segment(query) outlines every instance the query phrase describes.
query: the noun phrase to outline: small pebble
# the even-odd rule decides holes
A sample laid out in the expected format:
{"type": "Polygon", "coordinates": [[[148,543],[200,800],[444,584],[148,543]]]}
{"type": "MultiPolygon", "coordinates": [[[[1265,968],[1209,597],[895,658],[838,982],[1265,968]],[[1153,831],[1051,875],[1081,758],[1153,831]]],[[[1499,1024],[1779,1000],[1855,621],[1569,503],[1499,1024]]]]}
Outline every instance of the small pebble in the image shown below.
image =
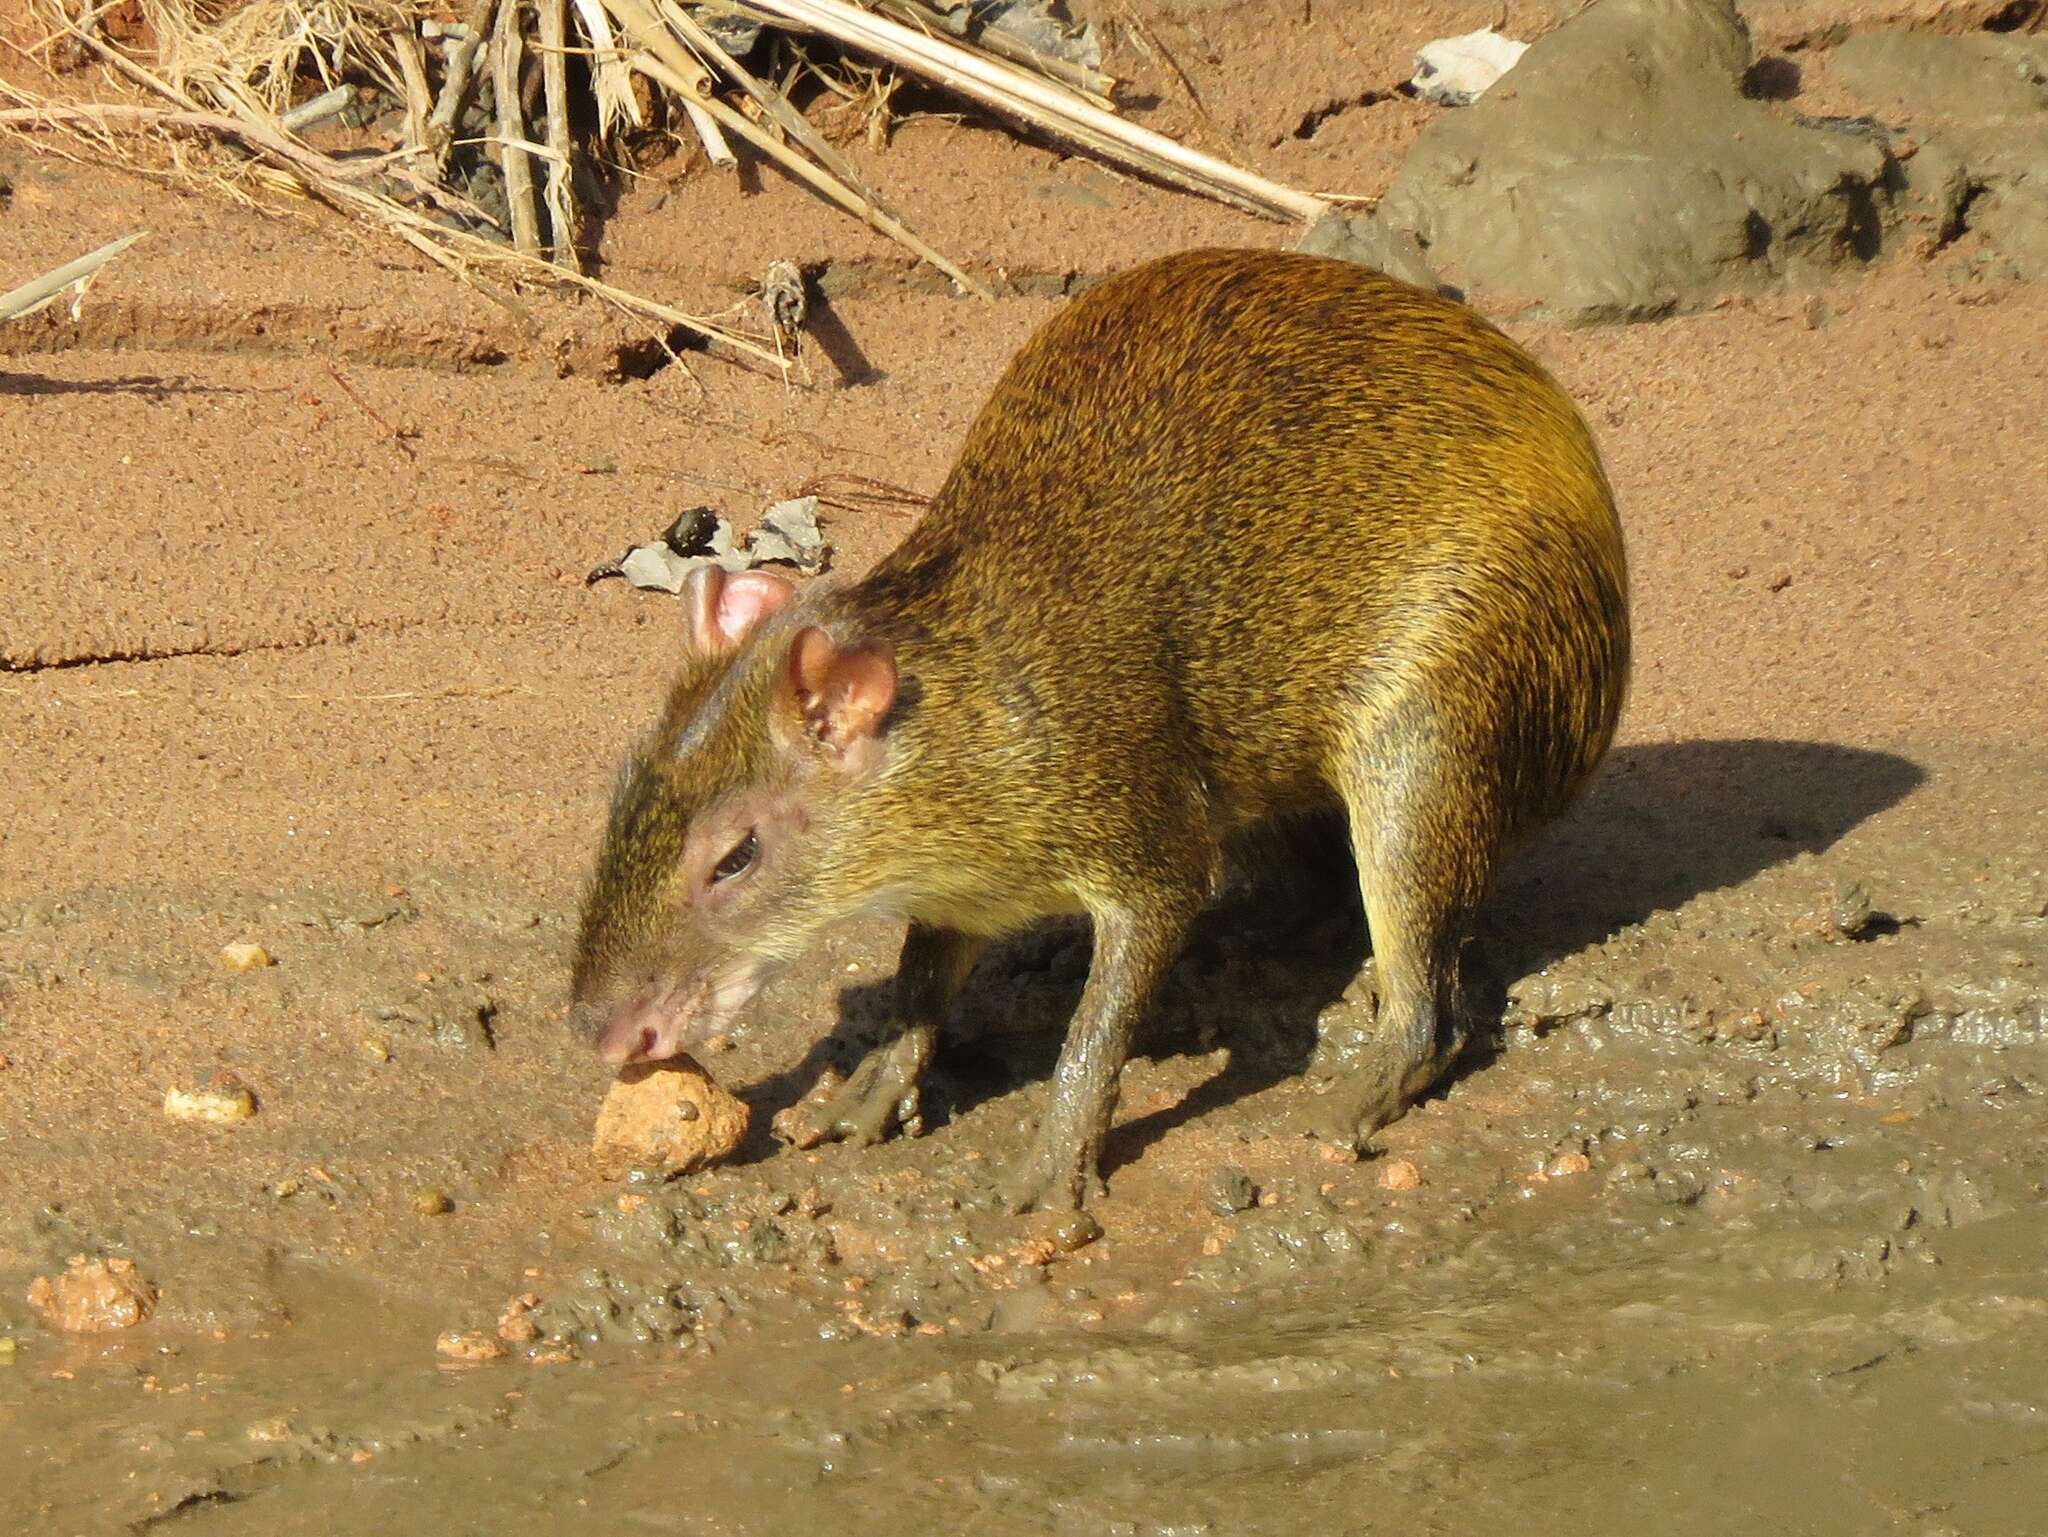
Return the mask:
{"type": "Polygon", "coordinates": [[[1395,1159],[1386,1163],[1380,1172],[1379,1183],[1382,1188],[1391,1191],[1402,1191],[1414,1189],[1420,1186],[1422,1181],[1419,1169],[1412,1161],[1405,1159],[1395,1159]]]}
{"type": "Polygon", "coordinates": [[[1061,1253],[1073,1253],[1103,1237],[1102,1225],[1086,1212],[1065,1213],[1046,1213],[1031,1224],[1031,1236],[1046,1239],[1061,1253]]]}
{"type": "Polygon", "coordinates": [[[1235,1165],[1219,1168],[1212,1173],[1205,1190],[1205,1202],[1209,1210],[1219,1216],[1230,1216],[1250,1208],[1254,1203],[1257,1193],[1248,1172],[1235,1165]]]}
{"type": "Polygon", "coordinates": [[[449,1331],[439,1336],[436,1342],[436,1350],[442,1357],[458,1362],[480,1362],[499,1359],[508,1354],[508,1347],[504,1341],[480,1331],[449,1331]]]}
{"type": "Polygon", "coordinates": [[[1560,1154],[1550,1160],[1544,1167],[1544,1174],[1551,1179],[1565,1178],[1586,1173],[1592,1168],[1590,1159],[1583,1152],[1574,1151],[1560,1154]]]}
{"type": "Polygon", "coordinates": [[[18,1347],[18,1343],[13,1336],[0,1336],[0,1365],[12,1364],[15,1358],[18,1347]]]}
{"type": "Polygon", "coordinates": [[[221,959],[229,970],[239,973],[244,973],[269,967],[275,964],[274,959],[261,944],[246,941],[228,944],[221,950],[221,959]]]}
{"type": "Polygon", "coordinates": [[[539,1337],[540,1329],[528,1315],[539,1305],[541,1298],[537,1293],[528,1292],[509,1299],[501,1315],[497,1331],[500,1339],[513,1344],[529,1343],[539,1337]]]}
{"type": "Polygon", "coordinates": [[[370,1037],[362,1040],[360,1047],[362,1055],[373,1062],[386,1063],[392,1060],[393,1053],[389,1045],[381,1039],[370,1037]]]}
{"type": "Polygon", "coordinates": [[[252,1092],[237,1079],[225,1075],[201,1089],[192,1091],[171,1090],[166,1093],[163,1107],[165,1114],[175,1119],[211,1124],[230,1124],[248,1119],[255,1115],[257,1107],[252,1092]]]}
{"type": "Polygon", "coordinates": [[[429,1187],[420,1191],[415,1195],[413,1204],[416,1212],[423,1216],[435,1216],[447,1214],[454,1209],[454,1201],[439,1187],[429,1187]]]}
{"type": "Polygon", "coordinates": [[[89,1260],[81,1255],[72,1257],[65,1272],[54,1278],[37,1276],[27,1290],[26,1299],[50,1329],[65,1333],[96,1333],[131,1327],[146,1320],[155,1309],[159,1290],[138,1272],[133,1262],[126,1259],[89,1260]]]}

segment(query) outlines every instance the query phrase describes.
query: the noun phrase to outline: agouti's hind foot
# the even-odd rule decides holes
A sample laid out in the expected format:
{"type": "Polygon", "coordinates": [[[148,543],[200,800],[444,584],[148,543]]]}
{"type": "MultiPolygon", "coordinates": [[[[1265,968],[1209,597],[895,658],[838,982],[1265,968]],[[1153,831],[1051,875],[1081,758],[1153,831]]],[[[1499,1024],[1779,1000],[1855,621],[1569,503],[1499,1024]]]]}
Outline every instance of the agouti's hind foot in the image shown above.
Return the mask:
{"type": "Polygon", "coordinates": [[[1059,1139],[1039,1135],[1029,1153],[1003,1177],[999,1196],[1005,1209],[1016,1214],[1053,1211],[1066,1212],[1080,1210],[1086,1201],[1104,1192],[1094,1153],[1059,1139]]]}
{"type": "Polygon", "coordinates": [[[834,1139],[865,1147],[880,1142],[894,1130],[915,1137],[924,1131],[920,1105],[920,1084],[931,1046],[914,1031],[908,1031],[868,1053],[850,1077],[837,1085],[826,1077],[804,1098],[775,1116],[772,1128],[779,1140],[805,1150],[834,1139]]]}

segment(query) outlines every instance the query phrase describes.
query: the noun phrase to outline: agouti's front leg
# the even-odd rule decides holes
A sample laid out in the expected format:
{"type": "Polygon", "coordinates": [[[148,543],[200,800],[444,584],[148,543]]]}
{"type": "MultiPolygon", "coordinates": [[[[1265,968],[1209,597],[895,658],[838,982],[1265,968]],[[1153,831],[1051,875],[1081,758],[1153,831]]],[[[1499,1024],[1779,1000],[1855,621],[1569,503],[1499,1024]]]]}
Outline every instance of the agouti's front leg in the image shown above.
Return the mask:
{"type": "Polygon", "coordinates": [[[1092,966],[1053,1076],[1049,1103],[1030,1152],[1003,1183],[1004,1200],[1012,1211],[1077,1209],[1102,1189],[1098,1163],[1116,1108],[1119,1080],[1134,1032],[1202,904],[1200,890],[1166,893],[1141,906],[1096,914],[1092,966]]]}
{"type": "Polygon", "coordinates": [[[903,946],[896,981],[898,1033],[873,1049],[843,1084],[826,1097],[802,1101],[776,1118],[775,1134],[798,1148],[810,1148],[828,1140],[844,1140],[863,1147],[880,1141],[897,1128],[914,1137],[923,1131],[919,1100],[921,1079],[934,1051],[937,1032],[944,1015],[984,947],[985,941],[954,930],[911,924],[903,946]]]}

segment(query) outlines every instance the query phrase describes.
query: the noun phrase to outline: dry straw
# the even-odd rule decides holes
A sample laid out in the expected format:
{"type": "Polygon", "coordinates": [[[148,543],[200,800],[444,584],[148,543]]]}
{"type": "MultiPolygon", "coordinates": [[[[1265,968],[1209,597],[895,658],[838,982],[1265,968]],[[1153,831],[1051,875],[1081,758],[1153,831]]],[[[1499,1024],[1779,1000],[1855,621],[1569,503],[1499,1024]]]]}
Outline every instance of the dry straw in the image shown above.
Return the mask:
{"type": "Polygon", "coordinates": [[[968,292],[985,292],[965,271],[917,234],[796,106],[787,91],[801,72],[827,81],[840,96],[886,115],[891,88],[872,69],[893,69],[984,108],[1021,128],[1143,176],[1270,217],[1312,223],[1330,204],[1128,122],[1115,111],[1115,81],[1085,60],[1042,53],[1017,34],[983,25],[964,0],[703,0],[473,0],[459,24],[431,13],[428,0],[252,0],[224,13],[208,0],[137,0],[152,48],[145,54],[108,38],[98,9],[74,16],[64,0],[34,0],[50,23],[47,45],[94,59],[146,99],[84,104],[1,84],[0,130],[85,140],[100,156],[146,161],[145,140],[203,140],[238,153],[269,184],[302,193],[401,239],[455,274],[573,285],[654,323],[783,370],[789,363],[773,332],[686,313],[588,277],[578,169],[617,157],[621,138],[664,120],[690,133],[715,167],[732,167],[736,140],[928,263],[968,292]],[[357,108],[367,86],[393,105],[385,150],[323,153],[305,138],[320,122],[357,108]],[[796,38],[806,66],[778,81],[755,74],[722,38],[760,24],[796,38]],[[809,53],[815,39],[871,66],[861,91],[846,85],[809,53]],[[480,180],[480,150],[498,174],[480,180]]]}

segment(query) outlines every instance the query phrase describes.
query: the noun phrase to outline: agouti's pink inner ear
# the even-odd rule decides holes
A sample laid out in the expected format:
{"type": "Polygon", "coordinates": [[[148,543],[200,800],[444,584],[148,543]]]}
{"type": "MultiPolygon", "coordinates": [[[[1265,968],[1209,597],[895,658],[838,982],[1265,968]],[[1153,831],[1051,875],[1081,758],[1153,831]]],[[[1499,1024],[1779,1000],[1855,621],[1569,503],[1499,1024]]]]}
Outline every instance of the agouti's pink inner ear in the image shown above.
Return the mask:
{"type": "Polygon", "coordinates": [[[897,671],[890,648],[880,643],[841,647],[822,629],[812,625],[797,633],[790,650],[787,679],[795,707],[809,735],[841,756],[859,743],[874,736],[896,697],[897,671]]]}
{"type": "Polygon", "coordinates": [[[683,591],[688,643],[702,655],[722,655],[735,649],[762,623],[789,606],[798,595],[795,586],[783,577],[758,571],[729,574],[719,566],[707,563],[690,572],[683,591]]]}

